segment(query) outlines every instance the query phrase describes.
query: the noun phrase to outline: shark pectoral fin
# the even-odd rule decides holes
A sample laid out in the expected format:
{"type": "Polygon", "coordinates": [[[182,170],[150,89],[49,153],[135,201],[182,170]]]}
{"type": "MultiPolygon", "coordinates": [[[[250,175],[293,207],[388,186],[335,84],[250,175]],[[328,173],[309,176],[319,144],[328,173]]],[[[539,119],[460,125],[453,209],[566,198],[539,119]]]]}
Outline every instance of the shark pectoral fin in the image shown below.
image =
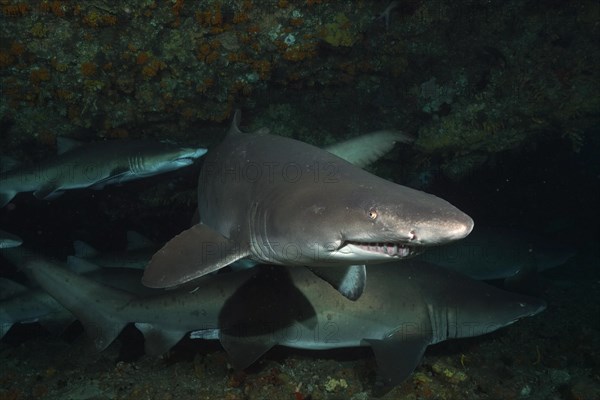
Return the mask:
{"type": "Polygon", "coordinates": [[[179,330],[167,330],[158,328],[151,324],[147,323],[135,323],[135,327],[142,332],[145,341],[144,345],[146,354],[154,356],[158,356],[164,354],[170,350],[174,345],[180,341],[187,332],[179,330]]]}
{"type": "Polygon", "coordinates": [[[153,288],[166,288],[176,286],[220,269],[237,260],[251,254],[246,244],[237,243],[226,238],[217,232],[203,224],[198,224],[176,236],[155,254],[145,269],[142,282],[146,286],[153,288]]]}
{"type": "Polygon", "coordinates": [[[357,300],[362,294],[366,286],[367,273],[365,265],[351,265],[347,267],[310,267],[309,269],[318,276],[329,283],[345,297],[353,301],[357,300]]]}
{"type": "Polygon", "coordinates": [[[127,170],[117,169],[119,170],[114,170],[110,172],[108,176],[93,183],[94,184],[89,187],[93,190],[101,190],[105,188],[105,186],[112,184],[118,184],[124,181],[126,181],[130,174],[127,170]]]}
{"type": "Polygon", "coordinates": [[[427,347],[430,343],[430,337],[417,335],[406,337],[396,337],[401,335],[397,334],[383,340],[373,339],[365,339],[364,341],[368,343],[373,350],[377,363],[379,374],[382,379],[380,383],[383,386],[394,386],[399,384],[406,380],[419,364],[427,347]]]}
{"type": "Polygon", "coordinates": [[[59,190],[59,187],[56,182],[49,182],[43,186],[39,189],[33,192],[33,194],[36,198],[46,200],[53,200],[63,194],[63,191],[59,190]]]}
{"type": "Polygon", "coordinates": [[[238,334],[229,334],[222,330],[219,335],[220,343],[228,354],[231,364],[235,369],[242,370],[250,366],[264,354],[277,344],[275,340],[272,332],[261,335],[238,336],[238,334]]]}

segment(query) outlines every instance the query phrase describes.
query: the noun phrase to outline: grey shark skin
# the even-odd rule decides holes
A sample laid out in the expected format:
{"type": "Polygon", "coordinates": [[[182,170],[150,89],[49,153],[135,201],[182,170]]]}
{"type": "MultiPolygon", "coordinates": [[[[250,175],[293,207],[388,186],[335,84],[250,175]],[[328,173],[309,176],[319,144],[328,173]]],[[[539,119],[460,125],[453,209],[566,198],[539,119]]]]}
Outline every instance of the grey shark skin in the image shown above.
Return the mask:
{"type": "Polygon", "coordinates": [[[127,231],[127,247],[125,251],[99,252],[90,245],[82,241],[74,241],[75,254],[67,257],[67,263],[71,267],[75,266],[83,261],[89,262],[95,266],[105,268],[121,268],[144,269],[154,253],[161,247],[142,235],[134,231],[127,231]]]}
{"type": "Polygon", "coordinates": [[[150,287],[160,288],[176,286],[217,270],[245,257],[271,264],[318,267],[358,265],[386,262],[415,255],[419,247],[443,244],[466,237],[473,227],[473,220],[448,202],[435,196],[399,185],[373,175],[326,151],[299,141],[269,134],[244,134],[237,129],[240,114],[236,113],[232,127],[222,143],[210,151],[203,165],[199,180],[198,207],[200,223],[176,236],[154,255],[144,272],[143,283],[150,287]]]}
{"type": "Polygon", "coordinates": [[[43,288],[80,319],[99,350],[104,349],[113,341],[127,323],[134,322],[144,335],[147,353],[160,354],[166,351],[190,331],[193,338],[218,339],[229,355],[232,363],[237,369],[249,366],[275,345],[314,350],[368,346],[373,349],[380,373],[386,385],[395,385],[407,378],[419,363],[427,346],[448,339],[482,335],[511,324],[521,318],[534,315],[545,309],[545,303],[541,300],[505,291],[431,264],[410,260],[387,265],[369,265],[369,284],[357,302],[346,299],[328,284],[303,267],[261,266],[235,273],[206,276],[196,282],[197,290],[174,290],[144,299],[107,287],[71,272],[54,263],[34,255],[24,258],[18,253],[19,260],[11,259],[24,267],[43,288]]]}
{"type": "Polygon", "coordinates": [[[2,230],[0,230],[0,249],[16,247],[20,246],[22,243],[22,239],[15,235],[2,230]]]}
{"type": "Polygon", "coordinates": [[[66,139],[59,139],[59,148],[63,152],[53,159],[39,163],[35,166],[18,168],[0,173],[0,207],[4,206],[19,192],[33,192],[36,197],[44,199],[53,199],[66,190],[84,188],[100,189],[107,185],[116,184],[147,177],[174,170],[190,165],[205,153],[205,149],[182,148],[171,143],[148,141],[109,141],[77,146],[66,139]]]}
{"type": "MultiPolygon", "coordinates": [[[[0,278],[0,339],[4,336],[14,324],[22,324],[39,322],[43,326],[52,331],[59,333],[65,329],[69,324],[76,320],[74,316],[45,291],[39,288],[30,288],[4,278],[0,278]]],[[[157,294],[155,290],[147,288],[140,283],[141,272],[125,268],[115,268],[103,269],[92,266],[87,266],[87,270],[83,276],[94,281],[110,287],[134,294],[139,297],[144,297],[157,294]]]]}
{"type": "Polygon", "coordinates": [[[479,226],[475,228],[469,236],[459,242],[431,249],[418,256],[422,260],[454,270],[480,280],[490,280],[511,278],[527,272],[539,272],[562,265],[575,255],[575,250],[562,243],[545,238],[532,232],[521,229],[486,227],[479,226]]]}

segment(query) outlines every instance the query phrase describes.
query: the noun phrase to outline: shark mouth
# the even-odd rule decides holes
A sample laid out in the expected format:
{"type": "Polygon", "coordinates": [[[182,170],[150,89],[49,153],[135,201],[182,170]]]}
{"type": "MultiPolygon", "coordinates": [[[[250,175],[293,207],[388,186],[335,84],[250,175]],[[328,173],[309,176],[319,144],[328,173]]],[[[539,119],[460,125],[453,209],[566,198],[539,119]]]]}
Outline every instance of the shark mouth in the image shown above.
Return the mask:
{"type": "Polygon", "coordinates": [[[372,253],[384,256],[403,258],[412,256],[418,253],[415,248],[402,243],[386,242],[375,243],[367,242],[348,241],[344,243],[344,245],[356,248],[365,253],[372,253]]]}

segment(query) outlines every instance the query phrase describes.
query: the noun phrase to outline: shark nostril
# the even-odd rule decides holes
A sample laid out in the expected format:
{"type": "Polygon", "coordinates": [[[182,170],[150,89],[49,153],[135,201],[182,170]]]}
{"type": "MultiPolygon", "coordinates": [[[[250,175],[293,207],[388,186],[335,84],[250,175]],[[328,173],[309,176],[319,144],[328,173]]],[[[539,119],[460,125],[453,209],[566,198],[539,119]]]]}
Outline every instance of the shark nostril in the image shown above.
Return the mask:
{"type": "Polygon", "coordinates": [[[412,229],[409,233],[409,240],[412,241],[417,239],[416,232],[413,230],[412,229]]]}

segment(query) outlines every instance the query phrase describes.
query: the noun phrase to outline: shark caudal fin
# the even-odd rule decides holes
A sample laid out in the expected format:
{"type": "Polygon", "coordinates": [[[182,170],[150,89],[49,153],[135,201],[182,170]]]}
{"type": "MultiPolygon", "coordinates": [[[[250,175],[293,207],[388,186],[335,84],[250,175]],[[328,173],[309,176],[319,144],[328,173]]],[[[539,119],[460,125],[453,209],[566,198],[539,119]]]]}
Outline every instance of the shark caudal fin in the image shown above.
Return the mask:
{"type": "Polygon", "coordinates": [[[173,238],[161,249],[155,254],[145,269],[142,282],[146,286],[153,288],[167,288],[177,286],[220,269],[250,254],[249,248],[244,244],[239,244],[229,240],[204,224],[197,224],[173,238]]]}
{"type": "Polygon", "coordinates": [[[64,307],[75,315],[81,322],[97,350],[102,350],[112,343],[128,322],[120,319],[117,309],[129,303],[135,297],[121,291],[109,288],[72,272],[59,263],[44,258],[28,250],[21,248],[2,250],[2,256],[26,271],[31,277],[36,282],[49,294],[64,307]]]}

